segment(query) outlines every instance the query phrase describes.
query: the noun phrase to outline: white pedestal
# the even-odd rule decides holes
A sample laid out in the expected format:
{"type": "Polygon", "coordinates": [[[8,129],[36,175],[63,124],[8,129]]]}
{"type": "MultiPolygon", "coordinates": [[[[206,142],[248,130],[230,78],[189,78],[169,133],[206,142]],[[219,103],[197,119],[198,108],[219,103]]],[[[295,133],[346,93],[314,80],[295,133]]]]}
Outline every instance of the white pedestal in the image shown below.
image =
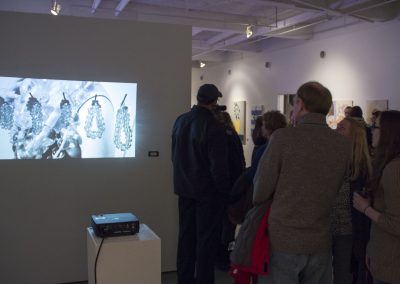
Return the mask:
{"type": "MultiPolygon", "coordinates": [[[[161,284],[161,239],[146,225],[141,223],[139,233],[135,235],[105,238],[98,257],[97,264],[97,284],[161,284]]],[[[93,230],[90,226],[87,230],[88,275],[88,284],[95,284],[94,268],[96,256],[102,239],[98,237],[94,234],[93,230]]]]}

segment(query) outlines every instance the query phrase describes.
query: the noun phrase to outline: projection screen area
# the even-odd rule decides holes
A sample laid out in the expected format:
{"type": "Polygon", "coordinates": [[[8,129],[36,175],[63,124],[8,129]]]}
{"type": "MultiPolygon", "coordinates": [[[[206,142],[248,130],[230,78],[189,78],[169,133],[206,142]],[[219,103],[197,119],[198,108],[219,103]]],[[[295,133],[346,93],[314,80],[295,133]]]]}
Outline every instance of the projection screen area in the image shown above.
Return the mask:
{"type": "Polygon", "coordinates": [[[76,81],[30,78],[0,77],[0,159],[51,159],[74,158],[108,158],[135,157],[135,132],[137,83],[100,82],[90,81],[76,81]]]}

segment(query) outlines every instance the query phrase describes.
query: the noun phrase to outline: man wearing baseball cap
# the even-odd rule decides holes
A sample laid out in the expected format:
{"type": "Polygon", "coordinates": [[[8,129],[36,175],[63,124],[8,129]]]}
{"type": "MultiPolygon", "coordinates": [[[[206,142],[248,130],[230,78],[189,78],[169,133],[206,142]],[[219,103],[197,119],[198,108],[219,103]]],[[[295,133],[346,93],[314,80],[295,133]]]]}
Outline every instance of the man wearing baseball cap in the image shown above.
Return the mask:
{"type": "Polygon", "coordinates": [[[179,233],[177,259],[178,284],[191,284],[197,283],[214,284],[214,261],[220,238],[220,226],[230,185],[228,166],[228,156],[225,133],[221,125],[216,119],[213,114],[217,101],[223,95],[214,84],[204,84],[199,89],[197,95],[197,105],[194,105],[190,111],[181,115],[176,119],[172,132],[172,152],[174,191],[179,197],[179,233]]]}

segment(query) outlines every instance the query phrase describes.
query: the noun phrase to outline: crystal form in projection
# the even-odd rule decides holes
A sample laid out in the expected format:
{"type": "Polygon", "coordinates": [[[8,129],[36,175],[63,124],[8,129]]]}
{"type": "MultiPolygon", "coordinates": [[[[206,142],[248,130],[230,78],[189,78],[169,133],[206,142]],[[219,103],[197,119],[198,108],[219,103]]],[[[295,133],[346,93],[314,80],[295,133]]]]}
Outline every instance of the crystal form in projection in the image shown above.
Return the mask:
{"type": "Polygon", "coordinates": [[[30,93],[30,97],[27,104],[27,108],[30,113],[32,121],[32,133],[36,135],[40,133],[43,127],[43,121],[42,106],[38,100],[30,93]]]}
{"type": "Polygon", "coordinates": [[[72,115],[71,105],[69,101],[70,100],[67,100],[64,93],[63,94],[64,99],[62,100],[60,104],[61,114],[60,116],[62,124],[65,127],[69,125],[71,120],[71,113],[72,115]]]}
{"type": "Polygon", "coordinates": [[[14,106],[8,102],[4,102],[6,101],[1,97],[0,98],[0,127],[3,129],[9,130],[12,128],[14,120],[13,116],[14,114],[14,106]]]}
{"type": "Polygon", "coordinates": [[[92,106],[89,108],[88,113],[86,120],[84,129],[85,129],[87,137],[92,139],[101,138],[103,133],[105,130],[105,122],[103,116],[102,117],[101,107],[95,96],[95,98],[92,102],[92,106]],[[96,122],[97,128],[97,130],[94,126],[94,122],[96,122]]]}
{"type": "Polygon", "coordinates": [[[118,109],[117,113],[115,130],[114,137],[114,143],[116,147],[122,151],[126,151],[127,150],[131,147],[132,143],[132,130],[129,124],[130,120],[130,115],[128,111],[128,107],[126,106],[122,106],[122,107],[118,109]],[[122,137],[120,136],[123,136],[125,141],[124,140],[125,143],[122,142],[122,137]]]}

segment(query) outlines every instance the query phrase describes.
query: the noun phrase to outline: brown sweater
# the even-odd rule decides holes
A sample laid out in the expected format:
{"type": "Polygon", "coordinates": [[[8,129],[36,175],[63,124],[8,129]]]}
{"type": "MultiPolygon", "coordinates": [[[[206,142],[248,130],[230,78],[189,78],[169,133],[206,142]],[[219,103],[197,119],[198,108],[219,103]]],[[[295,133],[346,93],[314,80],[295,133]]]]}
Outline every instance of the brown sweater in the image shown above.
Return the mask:
{"type": "Polygon", "coordinates": [[[367,253],[370,257],[371,265],[371,273],[376,279],[394,284],[400,284],[400,157],[389,163],[384,169],[382,175],[380,191],[376,193],[373,207],[381,213],[377,223],[372,223],[370,240],[367,249],[367,253]]]}
{"type": "Polygon", "coordinates": [[[350,142],[344,137],[338,134],[327,126],[324,115],[312,113],[305,115],[295,128],[280,129],[274,132],[268,146],[261,159],[254,180],[254,188],[253,203],[260,204],[272,198],[271,210],[269,220],[269,233],[272,249],[289,253],[302,254],[326,253],[331,250],[331,211],[334,203],[344,181],[350,156],[350,142]]]}

